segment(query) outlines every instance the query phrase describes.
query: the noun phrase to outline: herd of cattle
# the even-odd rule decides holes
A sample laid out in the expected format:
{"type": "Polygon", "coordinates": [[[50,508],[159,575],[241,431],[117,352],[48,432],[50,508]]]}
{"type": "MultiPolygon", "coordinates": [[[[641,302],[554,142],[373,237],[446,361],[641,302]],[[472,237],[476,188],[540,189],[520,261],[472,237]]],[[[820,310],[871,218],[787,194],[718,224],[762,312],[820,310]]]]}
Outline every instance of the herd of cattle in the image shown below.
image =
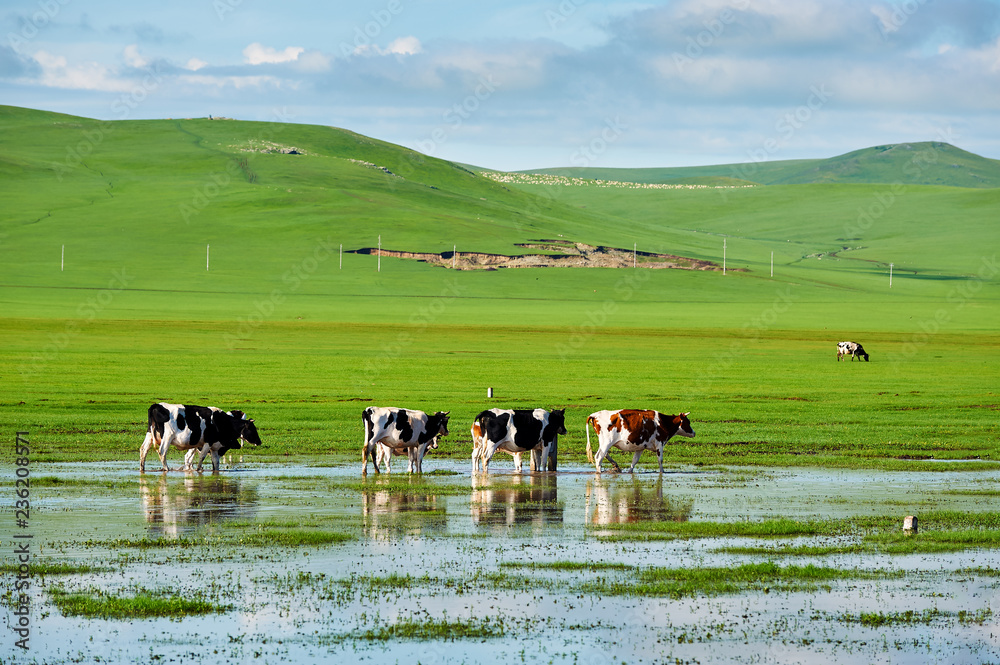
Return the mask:
{"type": "MultiPolygon", "coordinates": [[[[214,407],[159,403],[149,406],[147,432],[140,450],[140,472],[145,472],[145,460],[150,450],[156,448],[163,470],[167,470],[166,455],[171,446],[186,451],[184,468],[194,469],[194,457],[200,454],[196,468],[201,472],[204,458],[211,452],[213,472],[218,472],[220,457],[230,450],[242,448],[242,442],[261,446],[261,441],[253,420],[240,410],[226,411],[214,407]]],[[[485,473],[494,455],[500,450],[513,454],[517,472],[522,468],[521,453],[531,453],[531,470],[556,470],[558,435],[566,435],[565,410],[492,408],[478,413],[472,424],[472,470],[475,474],[481,466],[485,473]]],[[[620,467],[608,455],[611,448],[633,453],[632,465],[626,470],[632,473],[644,449],[656,452],[661,474],[664,445],[674,436],[695,437],[687,412],[672,416],[651,410],[623,409],[597,411],[586,418],[587,456],[599,474],[605,457],[620,471],[620,467]],[[592,428],[599,439],[597,453],[593,453],[590,438],[592,428]]],[[[363,411],[364,441],[362,453],[362,474],[366,475],[369,458],[378,473],[381,464],[389,471],[392,455],[408,456],[408,472],[421,472],[423,459],[427,451],[438,447],[438,438],[448,435],[449,412],[426,413],[421,411],[390,407],[368,407],[363,411]]],[[[837,361],[848,355],[869,361],[869,356],[859,343],[838,342],[837,361]]]]}

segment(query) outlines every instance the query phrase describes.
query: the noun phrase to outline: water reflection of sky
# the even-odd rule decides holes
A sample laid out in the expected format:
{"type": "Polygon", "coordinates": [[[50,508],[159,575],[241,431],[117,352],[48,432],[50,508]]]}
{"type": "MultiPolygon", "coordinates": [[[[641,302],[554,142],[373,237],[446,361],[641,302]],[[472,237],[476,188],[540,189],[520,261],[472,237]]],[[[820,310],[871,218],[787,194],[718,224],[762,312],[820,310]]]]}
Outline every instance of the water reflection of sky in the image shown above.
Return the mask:
{"type": "MultiPolygon", "coordinates": [[[[206,588],[215,585],[235,590],[239,610],[205,619],[112,621],[66,618],[45,602],[40,582],[34,587],[33,656],[40,662],[95,661],[132,662],[156,655],[196,662],[312,662],[339,661],[469,663],[475,662],[612,663],[645,661],[862,663],[873,662],[990,662],[1000,655],[1000,633],[995,616],[987,626],[948,623],[863,629],[830,619],[845,612],[937,609],[944,612],[990,608],[1000,614],[997,579],[951,573],[972,567],[1000,567],[997,550],[897,557],[853,554],[778,563],[908,570],[907,579],[852,582],[818,593],[756,593],[714,598],[633,598],[550,590],[527,584],[520,590],[500,590],[485,584],[460,593],[419,586],[336,604],[312,587],[287,590],[275,581],[307,573],[327,580],[394,574],[475,580],[478,574],[500,572],[532,579],[580,580],[595,574],[509,568],[508,562],[619,562],[676,567],[731,566],[769,558],[717,554],[718,545],[761,545],[756,539],[609,542],[596,539],[603,525],[656,521],[800,519],[876,514],[918,514],[925,511],[995,511],[994,501],[961,492],[996,488],[997,472],[896,473],[859,471],[774,469],[597,475],[584,466],[563,466],[559,474],[513,474],[509,462],[497,464],[488,479],[471,477],[466,466],[434,458],[432,468],[454,469],[456,476],[425,476],[419,493],[340,490],[360,477],[358,468],[247,466],[218,474],[148,473],[140,480],[133,464],[36,464],[32,474],[108,482],[66,492],[34,491],[33,529],[44,556],[101,562],[123,553],[71,544],[97,538],[140,538],[192,533],[233,520],[295,521],[332,516],[355,525],[362,538],[339,546],[238,550],[191,563],[191,553],[167,549],[110,573],[72,576],[57,582],[76,587],[206,588]],[[530,618],[540,630],[519,630],[506,640],[354,643],[333,638],[379,616],[383,623],[405,616],[446,616],[452,619],[501,615],[530,618]]],[[[823,536],[795,543],[834,542],[823,536]]]]}

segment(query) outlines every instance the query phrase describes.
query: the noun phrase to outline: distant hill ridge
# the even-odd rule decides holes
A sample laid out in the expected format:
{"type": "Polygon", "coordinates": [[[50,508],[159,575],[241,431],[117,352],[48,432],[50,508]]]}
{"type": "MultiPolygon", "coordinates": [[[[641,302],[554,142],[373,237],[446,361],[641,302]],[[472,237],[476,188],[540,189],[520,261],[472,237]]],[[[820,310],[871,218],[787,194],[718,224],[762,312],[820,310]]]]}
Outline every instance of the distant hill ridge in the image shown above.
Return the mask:
{"type": "Polygon", "coordinates": [[[917,142],[874,146],[827,159],[781,160],[693,167],[651,168],[554,168],[523,171],[523,173],[558,175],[568,177],[654,184],[668,183],[731,184],[739,182],[763,185],[826,183],[932,185],[971,188],[1000,188],[1000,160],[989,159],[942,142],[917,142]]]}

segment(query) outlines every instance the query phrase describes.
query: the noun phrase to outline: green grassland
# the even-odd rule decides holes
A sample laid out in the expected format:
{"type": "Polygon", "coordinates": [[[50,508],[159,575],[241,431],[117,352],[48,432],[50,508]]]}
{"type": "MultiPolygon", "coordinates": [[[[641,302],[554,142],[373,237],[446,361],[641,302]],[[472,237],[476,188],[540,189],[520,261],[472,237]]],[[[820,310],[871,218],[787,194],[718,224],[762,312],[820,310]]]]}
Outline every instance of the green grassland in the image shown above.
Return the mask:
{"type": "Polygon", "coordinates": [[[15,430],[30,431],[35,459],[135,459],[149,403],[164,400],[242,408],[256,419],[266,447],[243,452],[252,460],[339,463],[360,458],[360,411],[371,404],[452,410],[452,434],[435,453],[464,460],[470,452],[469,422],[479,410],[493,406],[567,407],[570,432],[560,443],[569,460],[583,460],[583,421],[591,410],[637,406],[692,413],[698,437],[670,446],[673,463],[786,464],[938,468],[922,459],[996,459],[1000,347],[996,253],[1000,190],[907,184],[793,184],[734,189],[647,189],[503,185],[462,167],[335,128],[208,119],[104,122],[0,106],[0,437],[12,441],[15,430]],[[682,255],[722,263],[724,238],[727,271],[564,269],[454,271],[397,259],[340,252],[377,245],[386,249],[523,253],[516,243],[553,238],[682,255]],[[864,342],[872,363],[836,363],[834,346],[842,338],[864,342]],[[302,154],[245,152],[273,143],[302,154]]]}

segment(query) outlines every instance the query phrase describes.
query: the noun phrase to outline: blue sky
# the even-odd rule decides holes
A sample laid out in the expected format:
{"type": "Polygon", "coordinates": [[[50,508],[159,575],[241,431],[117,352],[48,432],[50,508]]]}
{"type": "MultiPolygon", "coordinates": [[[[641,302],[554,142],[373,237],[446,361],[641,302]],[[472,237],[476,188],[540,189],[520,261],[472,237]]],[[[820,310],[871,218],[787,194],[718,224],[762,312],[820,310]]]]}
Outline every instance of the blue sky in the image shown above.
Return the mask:
{"type": "Polygon", "coordinates": [[[183,0],[136,2],[97,0],[0,0],[0,103],[108,119],[218,116],[338,126],[447,159],[507,170],[560,166],[679,166],[831,156],[882,143],[941,140],[992,158],[1000,158],[1000,0],[690,0],[639,2],[444,0],[360,0],[351,3],[298,0],[183,0]]]}

